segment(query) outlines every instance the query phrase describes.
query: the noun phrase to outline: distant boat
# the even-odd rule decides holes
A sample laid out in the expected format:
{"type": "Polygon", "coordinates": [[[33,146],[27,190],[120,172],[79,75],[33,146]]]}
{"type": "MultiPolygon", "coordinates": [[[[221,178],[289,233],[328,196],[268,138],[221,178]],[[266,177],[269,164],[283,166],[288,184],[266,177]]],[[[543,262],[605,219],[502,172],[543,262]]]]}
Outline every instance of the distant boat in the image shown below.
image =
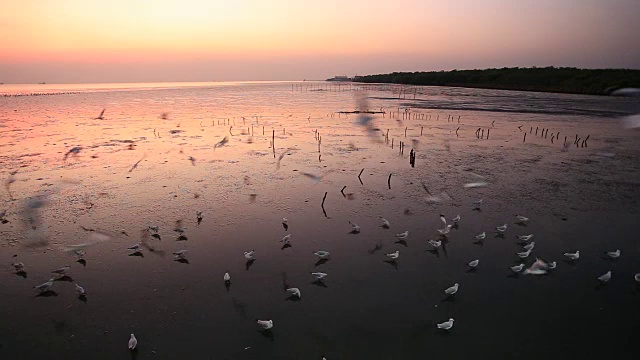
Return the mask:
{"type": "Polygon", "coordinates": [[[40,82],[37,84],[46,84],[46,82],[40,82]]]}
{"type": "Polygon", "coordinates": [[[335,77],[327,79],[326,81],[330,81],[345,82],[351,82],[353,79],[346,76],[335,76],[335,77]]]}

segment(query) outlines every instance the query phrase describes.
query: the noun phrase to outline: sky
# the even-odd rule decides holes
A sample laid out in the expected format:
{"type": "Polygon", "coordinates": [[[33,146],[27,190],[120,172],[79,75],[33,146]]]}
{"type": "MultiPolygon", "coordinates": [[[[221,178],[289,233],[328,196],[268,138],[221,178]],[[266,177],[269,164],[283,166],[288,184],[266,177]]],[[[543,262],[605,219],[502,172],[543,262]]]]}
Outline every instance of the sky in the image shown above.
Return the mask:
{"type": "Polygon", "coordinates": [[[640,68],[640,0],[634,0],[311,0],[100,0],[0,0],[0,83],[81,83],[106,82],[285,80],[317,80],[339,75],[361,75],[391,72],[538,66],[565,66],[595,68],[640,68]]]}

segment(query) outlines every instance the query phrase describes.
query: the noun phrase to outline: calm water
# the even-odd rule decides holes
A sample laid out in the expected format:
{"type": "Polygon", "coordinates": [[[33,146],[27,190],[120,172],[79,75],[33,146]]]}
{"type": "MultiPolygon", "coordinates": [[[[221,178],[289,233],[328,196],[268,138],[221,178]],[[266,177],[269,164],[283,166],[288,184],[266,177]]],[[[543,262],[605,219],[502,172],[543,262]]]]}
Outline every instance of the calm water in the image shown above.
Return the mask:
{"type": "Polygon", "coordinates": [[[0,225],[0,254],[5,268],[0,274],[0,358],[5,359],[114,359],[131,357],[126,345],[130,333],[135,333],[140,344],[134,358],[265,359],[376,359],[414,359],[437,356],[490,358],[587,357],[633,358],[639,354],[634,342],[640,331],[640,288],[633,278],[640,270],[637,218],[640,212],[640,133],[623,128],[619,118],[636,110],[631,99],[436,87],[367,86],[321,83],[193,83],[187,84],[43,85],[0,87],[1,94],[63,93],[56,95],[0,97],[0,175],[6,186],[0,190],[0,210],[7,210],[6,222],[0,225]],[[515,253],[523,250],[515,236],[534,233],[535,249],[524,263],[531,266],[536,256],[559,264],[546,276],[515,275],[508,267],[521,263],[515,253]],[[368,134],[357,123],[359,117],[336,112],[357,110],[356,98],[366,92],[366,108],[388,112],[372,116],[374,125],[382,131],[368,134]],[[437,253],[426,242],[437,238],[441,213],[450,219],[459,213],[462,219],[437,253]],[[70,281],[56,281],[49,296],[38,296],[33,287],[49,280],[51,271],[68,264],[70,281]],[[62,249],[70,245],[86,244],[86,267],[62,249]],[[127,248],[143,240],[155,252],[143,247],[143,256],[130,256],[127,248]],[[261,333],[254,319],[272,319],[275,325],[271,333],[261,333]],[[301,301],[288,300],[283,284],[301,288],[301,301]],[[449,332],[437,332],[435,324],[454,317],[456,326],[449,332]],[[571,144],[577,136],[589,145],[561,151],[565,135],[571,144]],[[573,264],[564,261],[562,253],[579,249],[581,258],[573,264]],[[312,283],[311,270],[329,273],[324,284],[312,283]],[[159,226],[161,241],[142,234],[147,226],[159,226]],[[461,288],[454,298],[445,299],[443,290],[457,282],[461,288]],[[188,264],[174,261],[172,252],[187,248],[188,264]],[[87,302],[78,300],[74,288],[75,281],[87,289],[87,302]],[[330,261],[318,263],[313,250],[331,251],[330,261]],[[11,263],[24,262],[27,276],[16,276],[11,263]],[[181,219],[187,240],[177,241],[179,234],[172,230],[181,219]],[[248,267],[243,252],[255,249],[257,260],[248,267]],[[613,278],[602,287],[596,278],[611,269],[613,278]],[[527,225],[515,225],[515,213],[531,218],[527,225]],[[385,254],[400,250],[396,264],[387,263],[385,254]],[[621,258],[610,261],[604,252],[621,249],[621,258]],[[410,231],[406,243],[398,243],[394,233],[410,231]],[[479,258],[478,271],[467,271],[466,262],[479,258]],[[481,180],[490,185],[465,189],[464,184],[481,180]],[[496,236],[494,228],[508,223],[504,238],[496,236]],[[228,270],[233,277],[228,290],[221,277],[228,270]],[[421,183],[444,201],[432,202],[421,183]],[[416,149],[416,168],[409,166],[409,151],[416,149]],[[280,238],[291,233],[291,247],[283,248],[280,238]],[[350,221],[361,226],[360,234],[350,234],[350,221]],[[390,221],[391,229],[380,228],[380,215],[390,221]],[[475,242],[475,234],[488,232],[485,242],[475,242]],[[480,211],[473,209],[473,201],[485,199],[480,211]],[[288,232],[281,225],[283,216],[289,219],[288,232]],[[476,138],[476,129],[486,130],[483,139],[476,138]],[[399,141],[407,143],[403,154],[399,154],[399,141]],[[197,223],[196,212],[202,210],[203,220],[197,223]],[[215,147],[226,136],[229,143],[215,147]]]}

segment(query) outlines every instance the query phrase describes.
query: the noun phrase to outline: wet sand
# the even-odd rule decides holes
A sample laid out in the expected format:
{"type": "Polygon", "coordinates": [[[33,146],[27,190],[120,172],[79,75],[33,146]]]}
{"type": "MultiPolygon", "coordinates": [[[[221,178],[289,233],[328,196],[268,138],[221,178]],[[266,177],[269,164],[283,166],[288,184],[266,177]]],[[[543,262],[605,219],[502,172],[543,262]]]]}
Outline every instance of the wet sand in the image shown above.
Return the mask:
{"type": "Polygon", "coordinates": [[[329,114],[356,109],[353,91],[292,91],[288,82],[129,91],[105,91],[49,96],[0,98],[0,155],[2,180],[17,170],[8,192],[3,192],[1,210],[8,208],[7,223],[0,225],[0,253],[6,271],[0,272],[0,353],[3,358],[126,358],[129,333],[135,333],[139,342],[136,358],[293,358],[422,358],[426,356],[520,358],[598,356],[629,358],[638,355],[631,339],[638,329],[640,287],[632,279],[640,270],[637,236],[640,192],[639,133],[622,128],[619,117],[632,111],[634,104],[627,99],[432,87],[415,99],[396,99],[391,92],[369,90],[369,108],[432,115],[430,120],[374,115],[375,125],[395,140],[393,150],[379,133],[374,142],[355,122],[358,116],[329,114]],[[509,267],[519,263],[516,235],[535,234],[536,246],[526,266],[537,256],[559,264],[548,276],[513,276],[509,267]],[[96,239],[80,226],[107,232],[111,239],[86,248],[86,267],[59,248],[96,239]],[[428,252],[427,240],[437,238],[441,212],[449,219],[460,213],[462,219],[438,253],[428,252]],[[56,281],[53,288],[57,296],[37,297],[33,287],[48,280],[50,271],[70,263],[73,282],[56,281]],[[150,240],[157,252],[142,250],[144,257],[130,256],[127,248],[139,242],[142,229],[158,225],[162,241],[150,240]],[[37,231],[28,230],[23,210],[29,198],[46,194],[46,205],[35,210],[42,219],[37,231]],[[564,136],[572,140],[590,135],[587,148],[573,147],[561,152],[564,136]],[[422,181],[434,195],[445,191],[452,199],[437,203],[428,202],[422,181]],[[274,330],[267,335],[258,331],[255,319],[274,319],[274,330]],[[301,288],[301,301],[288,301],[284,283],[301,288]],[[447,333],[437,331],[435,324],[455,317],[455,327],[447,333]],[[324,286],[312,283],[311,270],[329,273],[324,286]],[[183,220],[187,241],[176,241],[175,220],[183,220]],[[320,265],[312,250],[330,250],[332,259],[320,265]],[[563,252],[579,250],[582,258],[572,264],[563,261],[563,252]],[[482,175],[489,186],[469,189],[462,186],[479,179],[470,173],[482,175]],[[27,278],[14,275],[11,262],[24,261],[27,278]],[[188,264],[174,261],[171,252],[187,248],[188,264]],[[87,288],[87,303],[77,300],[74,281],[87,288]],[[461,291],[446,301],[443,290],[458,281],[461,291]],[[242,252],[255,249],[257,259],[248,269],[242,252]],[[400,250],[397,266],[385,262],[385,254],[400,250]],[[614,278],[604,287],[596,278],[611,269],[614,278]],[[605,251],[620,249],[623,255],[615,261],[606,258],[605,251]],[[504,238],[495,238],[494,227],[508,223],[504,238]],[[474,134],[477,128],[490,129],[489,139],[478,139],[474,134]],[[531,218],[526,227],[515,224],[515,213],[531,218]],[[396,243],[395,233],[410,231],[406,244],[396,243]],[[481,259],[477,271],[467,272],[466,262],[481,259]],[[409,149],[417,151],[416,168],[409,167],[409,149]],[[289,232],[292,236],[290,249],[277,242],[289,232]],[[548,138],[533,135],[536,127],[550,129],[548,138]],[[474,236],[486,230],[488,237],[482,244],[475,244],[474,236]],[[77,145],[83,149],[63,162],[64,154],[77,145]],[[229,270],[232,283],[227,291],[221,276],[229,270]],[[350,234],[349,220],[361,226],[360,234],[350,234]],[[379,215],[391,221],[391,229],[380,228],[379,215]],[[473,202],[483,197],[481,211],[473,210],[473,202]],[[398,141],[408,143],[403,155],[399,155],[398,141]],[[560,141],[550,142],[551,133],[560,131],[560,141]],[[290,219],[288,232],[280,224],[283,217],[290,219]],[[319,206],[326,191],[325,216],[319,206]],[[319,153],[315,130],[323,137],[319,153]],[[301,173],[323,176],[317,182],[301,173]],[[105,108],[104,120],[93,119],[105,108]],[[226,136],[229,144],[214,148],[226,136]],[[204,212],[198,225],[195,211],[204,212]],[[275,133],[275,157],[270,142],[275,133]]]}

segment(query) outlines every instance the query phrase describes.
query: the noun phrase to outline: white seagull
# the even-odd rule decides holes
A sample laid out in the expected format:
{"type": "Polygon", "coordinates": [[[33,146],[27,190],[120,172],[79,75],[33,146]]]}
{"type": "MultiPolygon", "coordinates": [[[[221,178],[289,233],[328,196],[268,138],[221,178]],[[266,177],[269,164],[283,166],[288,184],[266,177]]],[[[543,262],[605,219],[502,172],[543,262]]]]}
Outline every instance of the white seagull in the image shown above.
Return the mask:
{"type": "Polygon", "coordinates": [[[229,272],[225,272],[224,277],[223,275],[223,280],[226,282],[230,282],[231,277],[230,276],[229,272]]]}
{"type": "Polygon", "coordinates": [[[522,263],[522,264],[510,267],[511,270],[517,273],[521,272],[524,268],[524,263],[522,263]]]}
{"type": "Polygon", "coordinates": [[[180,260],[181,259],[186,260],[186,256],[187,250],[180,250],[173,253],[173,254],[176,260],[180,260]]]}
{"type": "Polygon", "coordinates": [[[571,260],[575,260],[579,259],[579,251],[574,252],[576,253],[564,253],[563,255],[567,257],[571,260]]]}
{"type": "Polygon", "coordinates": [[[139,243],[137,244],[136,244],[127,248],[129,250],[136,252],[140,250],[141,248],[141,244],[139,243]]]}
{"type": "Polygon", "coordinates": [[[607,252],[607,255],[611,258],[619,258],[621,254],[620,250],[618,249],[619,250],[607,252]]]}
{"type": "Polygon", "coordinates": [[[454,321],[454,320],[455,319],[451,318],[447,321],[436,325],[438,329],[449,330],[453,327],[454,321]]]}
{"type": "Polygon", "coordinates": [[[452,227],[453,226],[449,224],[444,229],[440,229],[436,230],[442,235],[445,235],[449,233],[452,227]]]}
{"type": "Polygon", "coordinates": [[[301,298],[301,293],[299,289],[300,288],[287,288],[286,291],[293,296],[296,296],[297,298],[301,298]]]}
{"type": "Polygon", "coordinates": [[[477,209],[479,209],[480,205],[484,204],[483,203],[483,199],[480,199],[476,201],[472,204],[475,205],[476,210],[477,209]]]}
{"type": "Polygon", "coordinates": [[[636,282],[640,283],[640,273],[638,273],[634,275],[634,278],[636,282]]]}
{"type": "Polygon", "coordinates": [[[519,223],[524,223],[530,220],[526,217],[521,215],[515,215],[517,218],[519,223]]]}
{"type": "Polygon", "coordinates": [[[16,262],[18,263],[13,263],[12,265],[17,273],[18,272],[24,271],[24,264],[21,262],[16,262]]]}
{"type": "Polygon", "coordinates": [[[467,265],[472,268],[476,268],[477,267],[479,263],[479,259],[475,259],[477,260],[474,260],[468,263],[467,265]]]}
{"type": "Polygon", "coordinates": [[[507,228],[507,224],[504,224],[504,225],[496,227],[496,231],[500,233],[504,233],[505,232],[507,228]]]}
{"type": "Polygon", "coordinates": [[[475,239],[480,240],[484,240],[486,237],[486,233],[484,232],[481,233],[475,236],[475,239]]]}
{"type": "Polygon", "coordinates": [[[386,254],[387,258],[388,257],[392,260],[396,260],[399,256],[399,251],[396,251],[393,253],[386,254]]]}
{"type": "Polygon", "coordinates": [[[442,214],[440,214],[440,218],[446,228],[447,225],[447,222],[445,216],[442,214]]]}
{"type": "Polygon", "coordinates": [[[315,251],[314,254],[315,255],[322,259],[329,257],[330,253],[327,251],[321,250],[317,250],[319,251],[315,251]]]}
{"type": "Polygon", "coordinates": [[[444,290],[445,294],[449,295],[453,295],[457,292],[459,288],[459,284],[457,283],[454,284],[454,285],[444,290]]]}
{"type": "Polygon", "coordinates": [[[390,226],[389,221],[381,217],[380,220],[381,218],[381,227],[385,228],[386,229],[390,228],[390,226]]]}
{"type": "Polygon", "coordinates": [[[37,286],[33,287],[41,293],[43,293],[50,290],[54,283],[54,279],[52,278],[46,282],[37,286]]]}
{"type": "Polygon", "coordinates": [[[521,258],[526,258],[530,255],[532,250],[528,250],[524,252],[517,252],[516,254],[521,258]]]}
{"type": "Polygon", "coordinates": [[[135,350],[137,346],[137,340],[134,334],[132,333],[131,332],[130,338],[128,344],[129,351],[130,350],[135,350]]]}
{"type": "Polygon", "coordinates": [[[543,261],[539,259],[536,259],[536,261],[529,268],[524,271],[524,274],[540,275],[547,274],[548,264],[543,261]]]}
{"type": "Polygon", "coordinates": [[[349,224],[351,224],[352,228],[352,232],[354,233],[358,233],[360,232],[360,228],[357,224],[353,223],[352,224],[349,220],[349,224]]]}
{"type": "Polygon", "coordinates": [[[79,297],[80,296],[86,296],[86,290],[81,286],[76,283],[75,286],[76,291],[79,297]]]}
{"type": "Polygon", "coordinates": [[[263,330],[268,330],[272,328],[273,328],[273,320],[258,320],[256,321],[259,326],[263,328],[263,330]]]}
{"type": "Polygon", "coordinates": [[[441,241],[437,240],[428,240],[428,243],[435,248],[437,248],[441,246],[441,241]]]}
{"type": "Polygon", "coordinates": [[[612,275],[611,271],[609,271],[603,275],[599,277],[598,278],[599,281],[603,283],[605,283],[609,281],[611,279],[612,275]]]}
{"type": "Polygon", "coordinates": [[[518,239],[522,241],[528,241],[534,237],[534,235],[533,234],[529,234],[527,235],[522,235],[518,236],[518,239]]]}
{"type": "Polygon", "coordinates": [[[319,272],[311,272],[310,274],[316,278],[317,280],[321,280],[325,278],[328,274],[327,273],[319,272]]]}
{"type": "Polygon", "coordinates": [[[244,257],[249,260],[253,259],[255,254],[255,250],[252,250],[248,252],[244,252],[244,257]]]}
{"type": "Polygon", "coordinates": [[[459,214],[457,216],[452,219],[452,220],[454,223],[458,223],[459,222],[461,218],[459,214]]]}
{"type": "Polygon", "coordinates": [[[556,268],[557,264],[557,263],[558,262],[554,261],[547,264],[548,265],[548,269],[552,270],[556,268]]]}
{"type": "Polygon", "coordinates": [[[409,234],[409,232],[408,230],[402,233],[399,233],[394,236],[397,238],[403,240],[407,238],[409,234]]]}
{"type": "Polygon", "coordinates": [[[535,246],[535,242],[532,242],[528,244],[523,247],[526,250],[532,250],[535,246]]]}
{"type": "Polygon", "coordinates": [[[284,236],[280,241],[281,242],[283,242],[285,244],[289,244],[290,242],[291,234],[288,234],[284,236]]]}
{"type": "Polygon", "coordinates": [[[70,266],[67,265],[63,267],[56,270],[52,271],[52,273],[62,277],[63,276],[67,275],[70,269],[70,266]]]}

